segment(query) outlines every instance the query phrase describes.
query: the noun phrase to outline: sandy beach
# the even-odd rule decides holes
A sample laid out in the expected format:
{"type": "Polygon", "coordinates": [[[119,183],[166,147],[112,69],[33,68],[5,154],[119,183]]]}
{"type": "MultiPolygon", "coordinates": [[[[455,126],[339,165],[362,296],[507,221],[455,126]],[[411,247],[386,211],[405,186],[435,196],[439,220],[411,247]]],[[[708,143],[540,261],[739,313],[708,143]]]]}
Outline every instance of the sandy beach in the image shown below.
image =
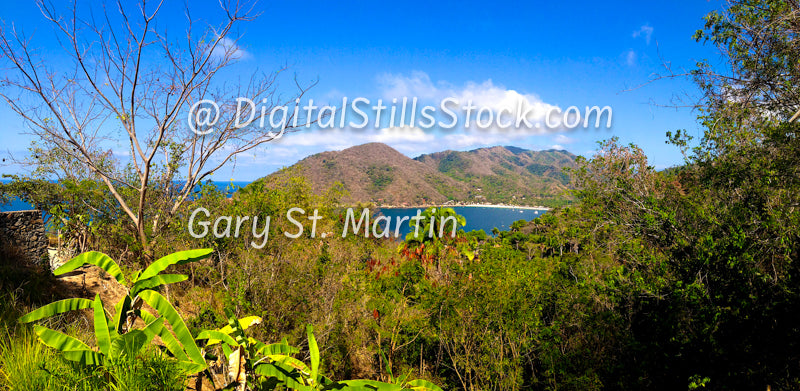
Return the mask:
{"type": "Polygon", "coordinates": [[[535,210],[548,211],[552,209],[541,206],[518,206],[514,205],[492,204],[469,204],[467,205],[427,205],[405,206],[387,205],[389,206],[379,206],[379,208],[388,209],[426,209],[430,207],[450,207],[448,208],[457,207],[464,207],[487,208],[521,209],[528,210],[535,210]]]}

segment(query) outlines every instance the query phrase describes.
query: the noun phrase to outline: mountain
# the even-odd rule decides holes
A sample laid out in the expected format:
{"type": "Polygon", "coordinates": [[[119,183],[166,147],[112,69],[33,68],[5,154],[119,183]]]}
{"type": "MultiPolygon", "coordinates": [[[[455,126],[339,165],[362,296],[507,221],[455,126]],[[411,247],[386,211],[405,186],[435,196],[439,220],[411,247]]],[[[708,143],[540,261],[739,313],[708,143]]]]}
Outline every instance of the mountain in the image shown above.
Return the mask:
{"type": "MultiPolygon", "coordinates": [[[[562,171],[563,167],[574,166],[575,155],[565,151],[552,150],[544,151],[531,151],[511,146],[505,147],[500,146],[469,151],[446,151],[423,155],[412,159],[384,144],[378,143],[369,143],[338,151],[330,151],[309,156],[292,166],[289,171],[298,170],[310,180],[315,192],[321,192],[340,181],[349,194],[345,202],[374,202],[385,205],[410,205],[443,204],[449,201],[468,203],[502,203],[520,205],[537,205],[554,206],[570,199],[566,193],[568,182],[562,171]]],[[[283,175],[287,169],[270,175],[283,175]]]]}
{"type": "Polygon", "coordinates": [[[563,172],[563,167],[574,167],[576,156],[566,151],[558,150],[533,151],[511,146],[496,146],[489,148],[481,148],[466,152],[454,151],[445,151],[420,156],[414,159],[431,167],[448,177],[467,185],[470,198],[479,202],[484,200],[493,203],[506,203],[520,205],[552,205],[561,203],[570,198],[567,193],[570,178],[563,172]]]}

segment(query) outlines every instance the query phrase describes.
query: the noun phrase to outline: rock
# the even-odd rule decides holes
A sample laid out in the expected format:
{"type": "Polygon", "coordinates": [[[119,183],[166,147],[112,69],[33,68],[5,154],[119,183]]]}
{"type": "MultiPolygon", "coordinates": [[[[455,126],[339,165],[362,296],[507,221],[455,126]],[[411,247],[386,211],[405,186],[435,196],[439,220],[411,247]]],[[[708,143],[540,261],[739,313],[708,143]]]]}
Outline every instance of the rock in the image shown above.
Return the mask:
{"type": "Polygon", "coordinates": [[[6,261],[19,261],[37,265],[49,258],[47,250],[48,244],[44,228],[44,223],[42,219],[42,212],[37,210],[0,212],[0,251],[6,261]]]}

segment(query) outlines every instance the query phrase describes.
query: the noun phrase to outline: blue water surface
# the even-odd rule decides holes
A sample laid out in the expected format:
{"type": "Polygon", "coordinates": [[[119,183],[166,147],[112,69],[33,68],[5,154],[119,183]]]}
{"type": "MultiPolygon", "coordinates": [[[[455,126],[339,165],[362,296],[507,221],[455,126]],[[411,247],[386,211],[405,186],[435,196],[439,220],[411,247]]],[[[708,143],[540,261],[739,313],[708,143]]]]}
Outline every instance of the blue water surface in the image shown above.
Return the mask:
{"type": "MultiPolygon", "coordinates": [[[[18,198],[14,198],[7,204],[0,204],[0,212],[7,211],[18,211],[35,209],[32,205],[18,198]]],[[[245,186],[251,182],[241,181],[215,182],[217,181],[211,183],[216,186],[221,191],[231,194],[240,188],[245,186]]],[[[0,182],[7,183],[12,180],[7,179],[0,179],[0,182]]],[[[196,190],[200,189],[201,185],[197,185],[196,190]]]]}
{"type": "MultiPolygon", "coordinates": [[[[501,231],[508,230],[512,223],[518,220],[532,220],[543,215],[545,211],[541,210],[507,207],[454,206],[455,212],[465,217],[466,221],[465,231],[484,230],[487,234],[491,234],[492,229],[496,227],[501,231]]],[[[415,216],[418,208],[381,208],[376,212],[391,218],[393,224],[402,216],[411,217],[415,216]]],[[[224,182],[223,181],[211,182],[221,191],[231,194],[239,188],[246,186],[250,182],[242,181],[224,182]]],[[[4,205],[0,203],[0,211],[9,211],[32,210],[33,206],[19,199],[12,199],[10,203],[4,205]]],[[[404,238],[411,229],[407,221],[401,225],[400,238],[404,238]]],[[[393,225],[390,232],[394,235],[395,226],[393,225]]],[[[4,179],[2,181],[6,183],[10,180],[4,179]]]]}
{"type": "MultiPolygon", "coordinates": [[[[463,229],[468,232],[475,230],[482,230],[491,235],[492,228],[497,228],[502,231],[508,230],[511,225],[516,221],[523,220],[529,221],[541,216],[547,211],[523,208],[507,207],[458,206],[452,207],[456,213],[465,217],[466,225],[463,229]]],[[[398,218],[405,216],[412,217],[416,215],[418,208],[381,208],[380,213],[392,219],[392,235],[394,235],[394,224],[398,218]]],[[[404,238],[406,234],[410,232],[411,228],[407,220],[401,227],[401,233],[400,238],[404,238]]],[[[450,229],[449,224],[444,229],[450,229]]]]}

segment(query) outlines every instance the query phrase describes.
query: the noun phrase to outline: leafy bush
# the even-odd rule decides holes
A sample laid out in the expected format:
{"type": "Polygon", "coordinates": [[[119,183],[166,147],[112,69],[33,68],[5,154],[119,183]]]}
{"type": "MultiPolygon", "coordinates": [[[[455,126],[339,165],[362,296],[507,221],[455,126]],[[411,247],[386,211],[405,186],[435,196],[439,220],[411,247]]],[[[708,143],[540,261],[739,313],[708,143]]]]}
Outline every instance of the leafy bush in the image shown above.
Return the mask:
{"type": "MultiPolygon", "coordinates": [[[[320,390],[355,390],[396,391],[404,390],[423,391],[443,391],[438,386],[423,380],[411,380],[391,378],[392,383],[367,380],[354,380],[334,381],[320,373],[321,358],[318,345],[311,326],[307,326],[308,345],[311,364],[309,365],[291,356],[300,350],[290,346],[285,342],[267,345],[245,335],[246,327],[260,323],[262,319],[255,317],[249,317],[244,319],[229,318],[227,326],[221,329],[205,331],[198,335],[198,340],[207,340],[206,347],[218,345],[227,360],[221,360],[221,372],[226,375],[227,384],[222,385],[226,389],[233,387],[238,390],[252,389],[257,390],[273,390],[282,387],[291,390],[305,391],[320,390]]],[[[208,378],[213,383],[216,376],[209,374],[208,378]]]]}
{"type": "Polygon", "coordinates": [[[371,182],[370,187],[375,191],[381,191],[386,189],[394,180],[394,167],[386,165],[372,165],[367,168],[366,173],[371,182]]]}
{"type": "Polygon", "coordinates": [[[41,325],[34,325],[33,332],[40,343],[34,343],[34,336],[27,328],[16,338],[0,344],[0,369],[5,383],[14,388],[33,389],[57,389],[62,381],[74,381],[75,386],[87,389],[112,388],[118,390],[181,390],[187,375],[195,374],[197,387],[207,378],[217,390],[215,369],[222,365],[226,374],[225,389],[248,390],[290,389],[295,390],[390,390],[442,391],[426,381],[399,381],[395,384],[367,380],[335,381],[321,375],[320,354],[311,326],[307,328],[308,347],[311,360],[310,366],[290,355],[300,352],[286,343],[266,345],[244,334],[248,327],[262,321],[257,317],[242,319],[230,318],[225,328],[201,331],[196,339],[206,341],[204,350],[199,348],[181,317],[170,302],[154,289],[188,279],[184,274],[160,274],[170,266],[190,263],[208,257],[212,251],[205,249],[178,252],[159,259],[143,270],[133,273],[129,282],[119,266],[107,255],[97,252],[82,253],[53,272],[57,276],[87,265],[98,266],[123,285],[128,286],[127,294],[114,306],[115,313],[108,315],[99,294],[92,300],[77,298],[60,300],[41,307],[21,317],[19,323],[29,323],[72,311],[91,309],[96,347],[91,347],[78,336],[72,336],[41,325]],[[158,312],[157,318],[142,306],[146,303],[158,312]],[[165,346],[159,348],[151,342],[158,336],[165,346]],[[215,355],[211,352],[217,345],[221,351],[215,355]]]}
{"type": "Polygon", "coordinates": [[[184,380],[186,375],[179,367],[174,359],[169,358],[153,347],[147,349],[135,355],[131,355],[99,370],[95,367],[87,366],[67,360],[55,350],[49,348],[37,340],[37,336],[29,327],[22,327],[13,334],[4,334],[0,340],[0,389],[29,390],[49,391],[74,390],[92,391],[102,389],[111,389],[123,391],[184,391],[184,380]]]}

